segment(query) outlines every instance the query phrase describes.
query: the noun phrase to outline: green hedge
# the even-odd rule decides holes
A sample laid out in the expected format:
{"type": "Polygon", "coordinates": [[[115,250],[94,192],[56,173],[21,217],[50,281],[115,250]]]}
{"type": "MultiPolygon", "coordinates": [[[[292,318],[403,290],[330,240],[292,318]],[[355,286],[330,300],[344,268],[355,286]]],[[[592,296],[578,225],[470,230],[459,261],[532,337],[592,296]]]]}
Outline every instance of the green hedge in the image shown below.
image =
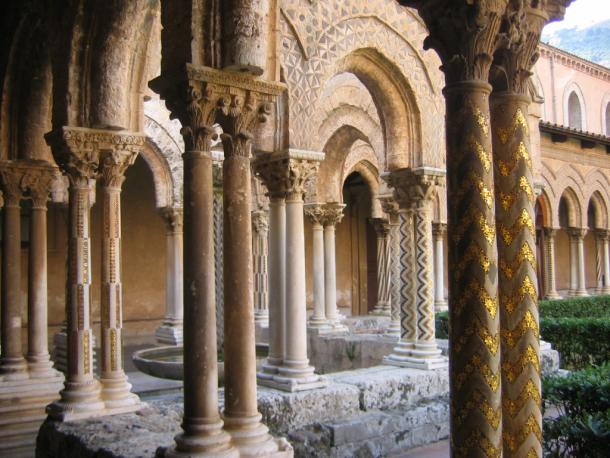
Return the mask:
{"type": "Polygon", "coordinates": [[[540,323],[540,333],[543,340],[550,342],[560,355],[562,367],[569,369],[580,369],[592,364],[599,365],[610,360],[610,319],[596,318],[541,318],[540,323]]]}
{"type": "Polygon", "coordinates": [[[435,314],[436,337],[442,339],[448,339],[449,329],[449,317],[448,312],[440,312],[435,314]]]}
{"type": "Polygon", "coordinates": [[[540,316],[546,318],[595,318],[610,317],[610,296],[598,296],[579,298],[573,298],[557,300],[543,300],[539,301],[540,316]]]}
{"type": "Polygon", "coordinates": [[[610,448],[610,362],[601,366],[574,372],[567,376],[553,376],[544,378],[542,386],[543,394],[543,410],[554,407],[559,415],[549,418],[545,418],[543,426],[544,442],[544,453],[546,457],[606,457],[610,448]]]}

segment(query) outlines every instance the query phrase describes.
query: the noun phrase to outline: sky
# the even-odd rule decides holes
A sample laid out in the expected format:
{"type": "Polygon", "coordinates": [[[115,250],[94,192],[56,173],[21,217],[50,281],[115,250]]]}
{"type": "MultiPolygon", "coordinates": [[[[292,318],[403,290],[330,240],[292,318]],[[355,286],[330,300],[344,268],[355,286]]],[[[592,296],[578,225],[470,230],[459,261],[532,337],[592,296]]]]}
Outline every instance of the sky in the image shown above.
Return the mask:
{"type": "Polygon", "coordinates": [[[559,22],[554,22],[546,26],[543,31],[542,41],[546,41],[550,35],[559,30],[566,28],[582,28],[610,19],[610,0],[576,0],[567,8],[565,18],[559,22]]]}

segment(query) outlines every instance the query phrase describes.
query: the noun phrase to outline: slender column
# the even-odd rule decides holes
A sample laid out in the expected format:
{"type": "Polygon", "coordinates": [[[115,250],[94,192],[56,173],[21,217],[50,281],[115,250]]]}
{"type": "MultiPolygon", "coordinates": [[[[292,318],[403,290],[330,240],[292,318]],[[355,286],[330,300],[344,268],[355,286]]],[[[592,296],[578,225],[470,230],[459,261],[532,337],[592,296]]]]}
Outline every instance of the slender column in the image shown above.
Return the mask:
{"type": "Polygon", "coordinates": [[[166,207],[161,210],[161,215],[166,225],[166,310],[163,324],[154,332],[158,342],[171,345],[181,345],[183,341],[183,227],[183,208],[166,207]]]}
{"type": "Polygon", "coordinates": [[[28,273],[28,352],[27,357],[30,377],[34,378],[56,376],[56,371],[52,369],[53,365],[50,359],[48,347],[47,255],[47,203],[52,183],[56,177],[56,169],[50,167],[37,169],[29,186],[29,191],[32,202],[30,229],[28,273]]]}
{"type": "Polygon", "coordinates": [[[259,373],[259,380],[261,384],[288,391],[297,391],[317,388],[323,386],[327,383],[325,379],[315,374],[314,369],[309,363],[307,356],[306,309],[303,197],[308,184],[318,171],[319,162],[325,157],[320,153],[301,151],[291,151],[287,153],[257,160],[256,171],[270,191],[271,203],[275,193],[283,189],[286,196],[285,225],[286,229],[285,248],[285,327],[285,344],[282,364],[278,368],[278,373],[269,377],[259,373]]]}
{"type": "Polygon", "coordinates": [[[69,420],[84,418],[101,413],[105,407],[100,395],[100,385],[93,373],[93,353],[91,321],[91,279],[90,198],[95,189],[95,180],[98,175],[99,143],[112,144],[112,134],[104,134],[90,129],[63,127],[62,129],[52,132],[47,139],[52,146],[55,158],[69,180],[68,261],[68,278],[66,294],[67,334],[67,371],[64,390],[60,393],[62,398],[49,406],[48,411],[51,416],[58,419],[69,420]]]}
{"type": "Polygon", "coordinates": [[[444,293],[444,238],[446,231],[446,224],[442,223],[433,223],[433,230],[434,256],[434,293],[435,291],[434,306],[436,311],[443,311],[447,310],[447,302],[444,293]]]}
{"type": "Polygon", "coordinates": [[[336,274],[336,244],[335,240],[336,226],[343,217],[343,210],[346,204],[334,203],[327,203],[324,207],[324,216],[323,220],[324,230],[324,260],[325,308],[327,320],[333,324],[334,330],[347,331],[346,327],[340,323],[345,317],[338,312],[337,305],[336,274]]]}
{"type": "Polygon", "coordinates": [[[391,251],[390,228],[390,224],[387,219],[379,218],[373,218],[372,222],[377,235],[377,284],[378,288],[377,303],[371,314],[378,315],[384,315],[389,316],[391,311],[391,251]]]}
{"type": "Polygon", "coordinates": [[[570,271],[569,280],[569,287],[568,296],[572,297],[576,295],[577,288],[578,282],[578,266],[577,262],[578,254],[577,241],[576,237],[572,236],[571,229],[569,227],[566,231],[569,237],[569,261],[570,265],[569,267],[570,271]]]}
{"type": "Polygon", "coordinates": [[[400,317],[401,313],[400,300],[401,283],[400,272],[400,242],[398,205],[391,196],[386,196],[379,199],[383,209],[388,216],[390,229],[389,237],[390,253],[390,263],[391,275],[390,282],[390,322],[386,330],[386,334],[400,338],[401,334],[401,322],[400,317]]]}
{"type": "MultiPolygon", "coordinates": [[[[134,163],[140,147],[144,142],[144,136],[134,145],[119,145],[116,149],[103,151],[100,155],[100,179],[102,187],[101,203],[102,207],[102,249],[101,302],[101,370],[102,398],[105,403],[106,409],[118,413],[134,411],[141,407],[138,396],[130,392],[131,386],[123,369],[122,326],[121,240],[121,188],[125,178],[124,174],[127,168],[134,163]]],[[[117,134],[117,139],[122,139],[117,134]]]]}
{"type": "Polygon", "coordinates": [[[305,214],[310,218],[313,229],[313,271],[314,311],[309,320],[309,327],[316,328],[327,328],[329,325],[326,318],[325,303],[325,272],[324,245],[323,218],[324,214],[323,205],[318,203],[314,204],[309,204],[305,206],[305,214]]]}
{"type": "Polygon", "coordinates": [[[571,261],[570,259],[574,279],[571,278],[571,283],[574,288],[572,291],[571,295],[581,297],[588,296],[588,293],[586,289],[585,264],[584,238],[588,229],[580,228],[569,228],[569,232],[571,244],[571,261]]]}
{"type": "Polygon", "coordinates": [[[253,138],[251,132],[257,120],[255,93],[246,90],[245,96],[233,94],[228,114],[219,112],[219,122],[223,129],[222,138],[225,156],[223,164],[223,216],[224,226],[223,251],[224,255],[225,367],[225,396],[224,413],[225,429],[230,432],[233,441],[242,454],[256,456],[276,452],[279,447],[268,433],[268,429],[261,421],[262,415],[258,412],[257,403],[253,273],[252,268],[252,241],[250,156],[253,138]]]}
{"type": "Polygon", "coordinates": [[[253,246],[254,284],[254,311],[255,323],[267,327],[269,322],[268,297],[268,232],[269,228],[268,217],[268,212],[264,211],[256,211],[252,212],[253,246]]]}
{"type": "Polygon", "coordinates": [[[544,278],[546,290],[545,295],[545,299],[559,299],[561,298],[556,289],[555,264],[555,236],[558,229],[552,228],[544,228],[544,246],[545,266],[544,278]]]}
{"type": "Polygon", "coordinates": [[[447,161],[448,231],[450,340],[451,456],[502,456],[502,413],[500,376],[501,358],[499,348],[500,332],[495,214],[489,110],[489,71],[500,36],[498,32],[509,0],[497,0],[473,4],[468,0],[444,0],[432,2],[408,2],[415,6],[430,32],[427,42],[439,53],[445,78],[447,161]]]}
{"type": "Polygon", "coordinates": [[[222,188],[223,184],[222,171],[222,161],[213,161],[213,214],[214,252],[215,296],[216,328],[217,348],[220,352],[224,352],[224,287],[223,280],[224,276],[223,261],[223,203],[222,188]]]}
{"type": "Polygon", "coordinates": [[[609,243],[610,231],[603,229],[596,229],[596,238],[598,245],[598,256],[600,267],[599,283],[598,294],[610,294],[610,260],[609,243]]]}
{"type": "Polygon", "coordinates": [[[21,337],[22,320],[21,315],[21,244],[20,203],[22,196],[22,183],[25,171],[19,168],[16,163],[7,161],[0,164],[0,177],[4,199],[2,237],[2,268],[1,301],[1,345],[2,349],[0,361],[0,379],[14,380],[28,377],[26,361],[23,356],[21,337]]]}

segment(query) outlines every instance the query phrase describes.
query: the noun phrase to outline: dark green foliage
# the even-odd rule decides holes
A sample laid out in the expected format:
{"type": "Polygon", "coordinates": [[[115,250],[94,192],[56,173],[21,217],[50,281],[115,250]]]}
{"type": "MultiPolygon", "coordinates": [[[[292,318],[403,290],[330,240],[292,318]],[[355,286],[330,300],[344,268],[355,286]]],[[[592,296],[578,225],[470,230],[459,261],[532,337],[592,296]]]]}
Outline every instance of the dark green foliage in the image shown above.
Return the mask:
{"type": "Polygon", "coordinates": [[[597,296],[578,298],[573,298],[557,300],[545,300],[539,301],[540,316],[544,318],[601,318],[606,317],[610,318],[610,296],[606,295],[604,296],[597,296]]]}
{"type": "Polygon", "coordinates": [[[436,332],[436,337],[442,339],[448,339],[449,329],[449,317],[448,312],[440,312],[435,315],[436,321],[435,320],[436,332]]]}
{"type": "Polygon", "coordinates": [[[561,376],[554,376],[543,379],[543,406],[545,410],[551,407],[557,409],[559,416],[545,419],[543,427],[545,456],[552,457],[607,457],[610,450],[610,362],[598,367],[588,368],[571,374],[565,377],[561,376]]]}

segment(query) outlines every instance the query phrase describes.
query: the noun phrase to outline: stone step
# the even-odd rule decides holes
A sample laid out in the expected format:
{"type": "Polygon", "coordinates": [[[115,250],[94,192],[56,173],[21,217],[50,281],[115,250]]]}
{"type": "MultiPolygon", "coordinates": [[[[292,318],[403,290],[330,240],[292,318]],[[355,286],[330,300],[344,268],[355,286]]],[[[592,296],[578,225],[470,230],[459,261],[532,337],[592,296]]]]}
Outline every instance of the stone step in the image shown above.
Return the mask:
{"type": "Polygon", "coordinates": [[[384,411],[374,411],[363,412],[349,418],[331,422],[317,422],[294,432],[289,433],[288,438],[295,450],[295,457],[327,457],[331,458],[366,457],[380,457],[447,438],[449,433],[449,406],[447,401],[431,401],[407,408],[384,411]]]}

